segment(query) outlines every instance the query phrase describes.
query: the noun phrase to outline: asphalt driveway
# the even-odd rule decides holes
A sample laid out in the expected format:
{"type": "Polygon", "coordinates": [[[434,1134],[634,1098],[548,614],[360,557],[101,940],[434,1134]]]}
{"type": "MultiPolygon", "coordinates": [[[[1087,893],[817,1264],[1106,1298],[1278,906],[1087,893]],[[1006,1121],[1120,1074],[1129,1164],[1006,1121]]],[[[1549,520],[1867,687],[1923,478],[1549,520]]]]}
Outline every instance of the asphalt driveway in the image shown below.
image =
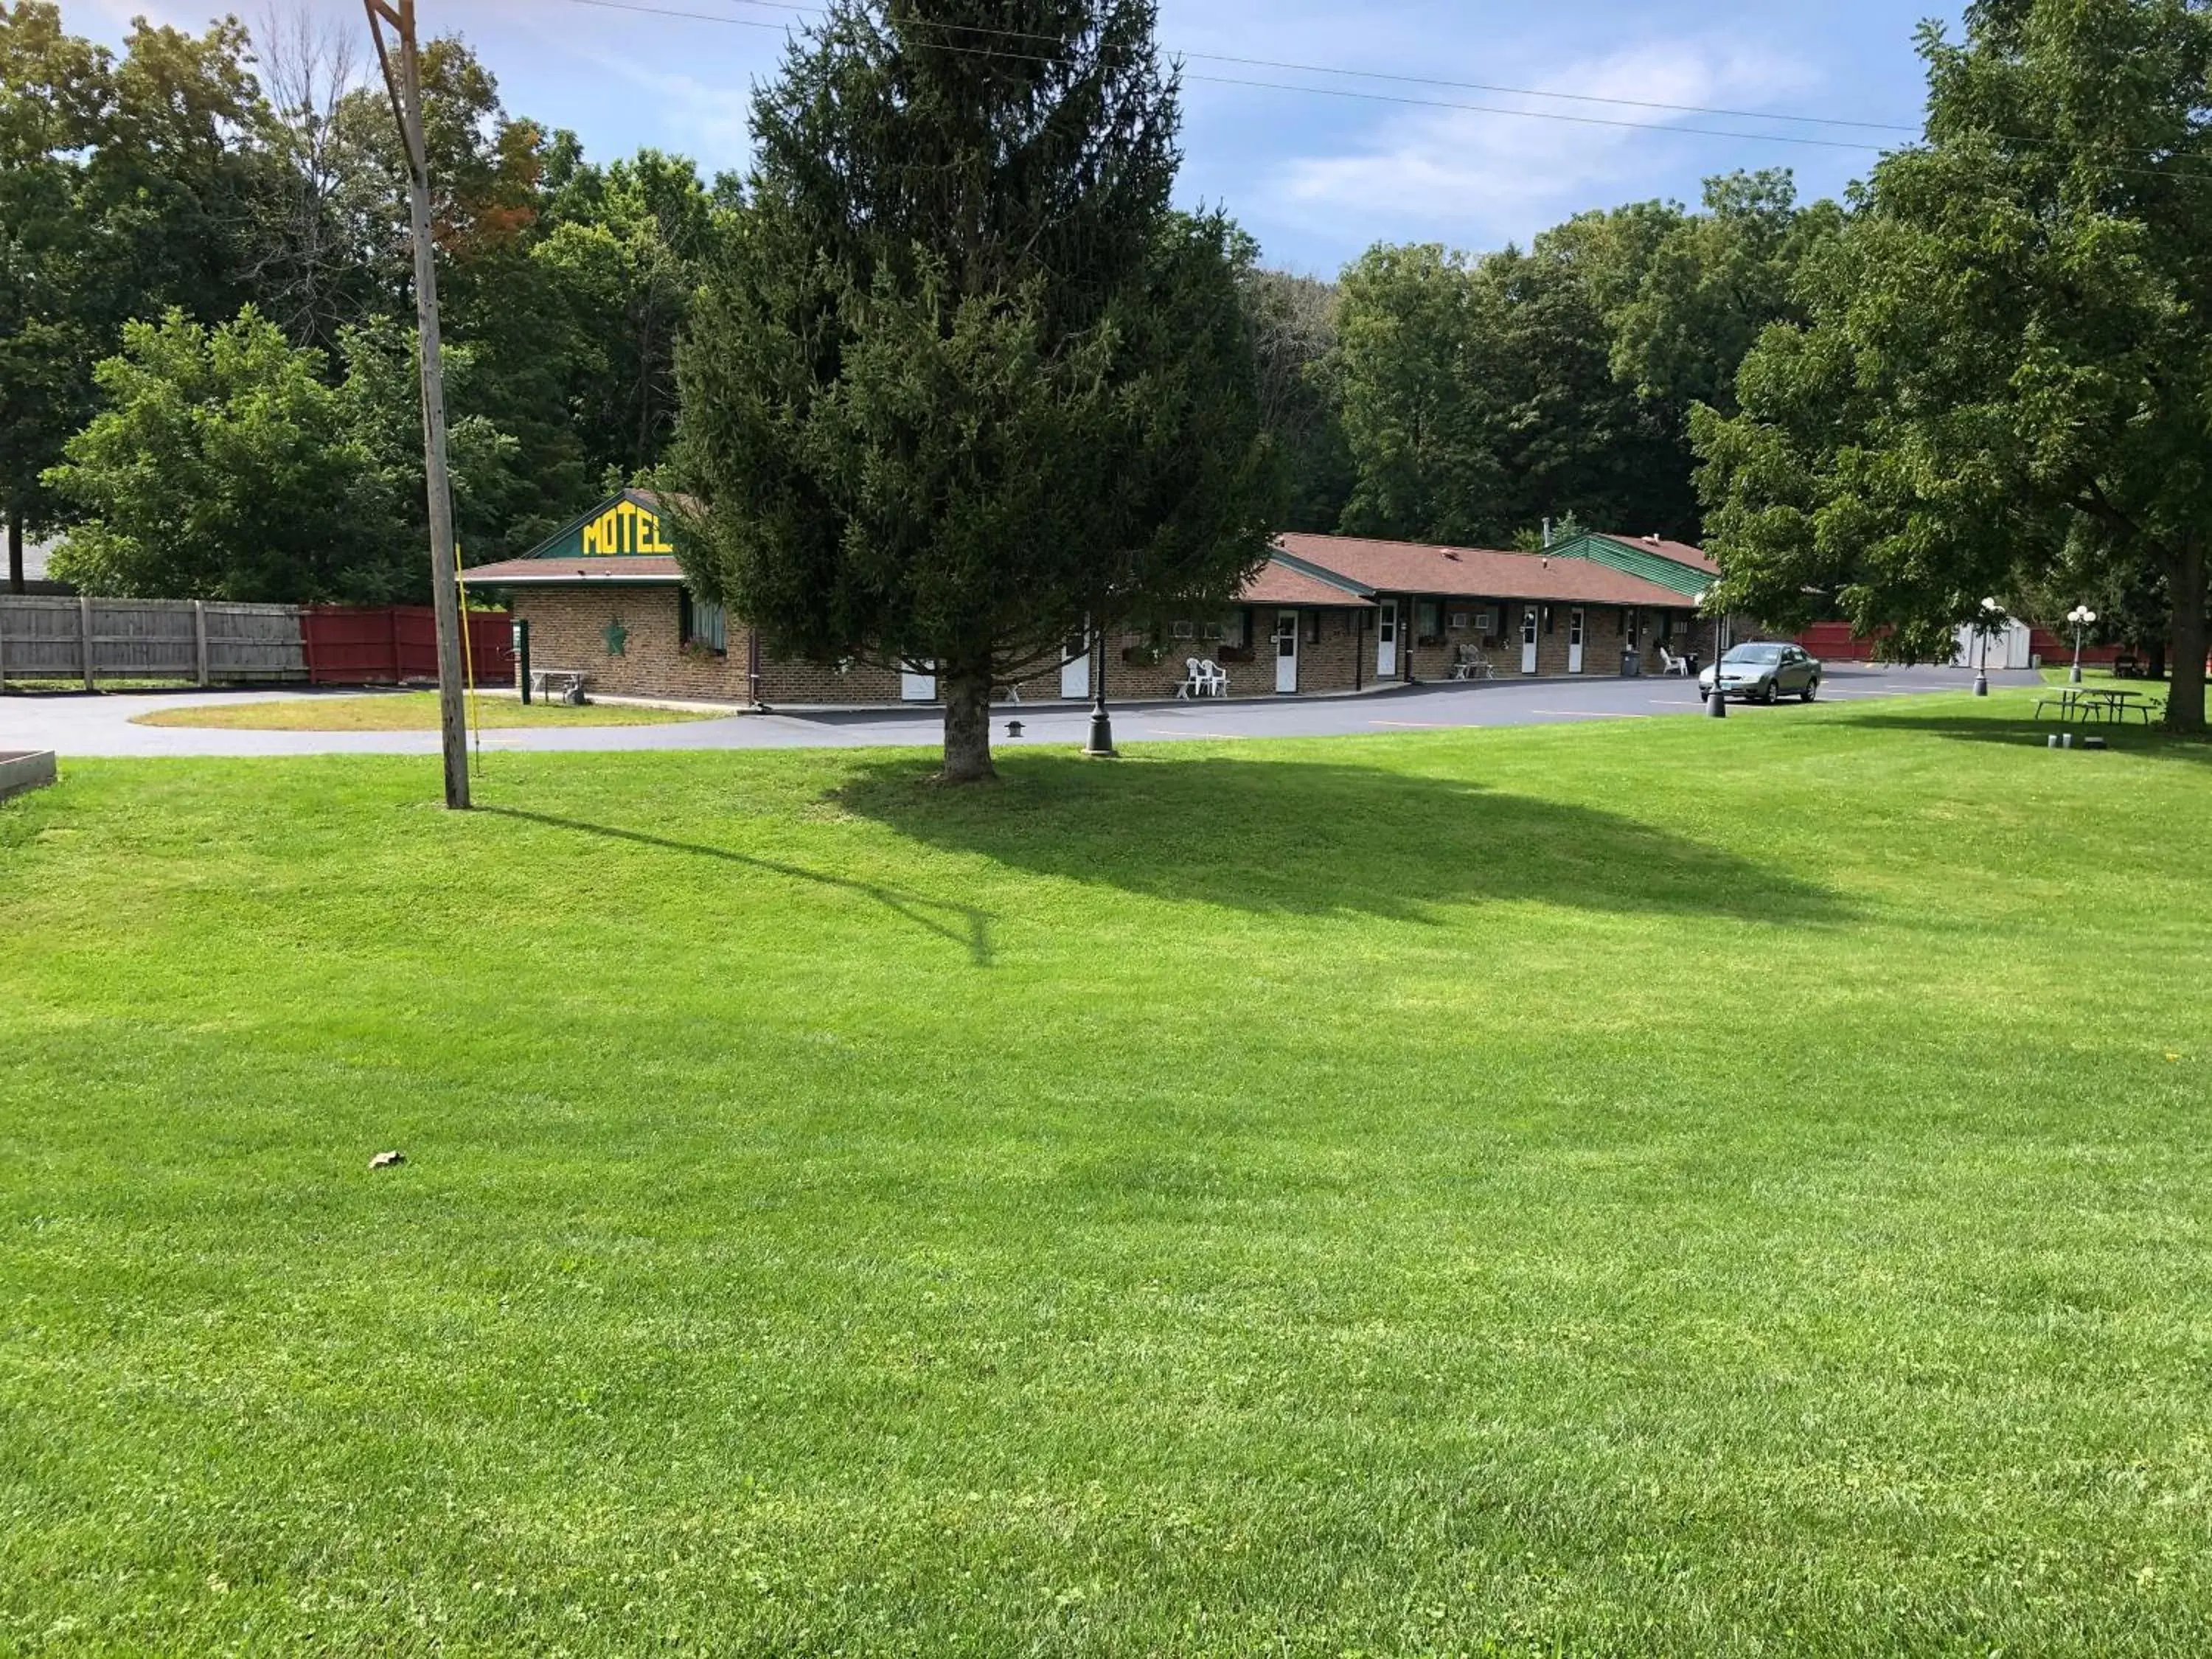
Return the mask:
{"type": "MultiPolygon", "coordinates": [[[[1547,724],[1696,714],[1702,706],[1692,685],[1680,679],[1607,678],[1425,685],[1340,697],[1120,706],[1113,712],[1117,742],[1361,734],[1405,731],[1547,724]]],[[[155,708],[297,698],[308,693],[292,688],[276,691],[211,692],[198,690],[9,696],[0,699],[0,749],[46,749],[76,756],[272,756],[338,753],[430,754],[438,747],[436,732],[248,732],[133,725],[133,717],[155,708]]],[[[658,726],[497,730],[481,734],[485,750],[529,751],[936,745],[941,739],[941,716],[933,708],[752,714],[658,726]]],[[[1973,676],[1965,669],[1829,665],[1820,696],[1839,702],[1967,690],[1973,676]]],[[[994,714],[994,738],[998,746],[1081,746],[1088,730],[1088,711],[1079,705],[1004,707],[994,714]],[[1006,722],[1024,725],[1019,740],[1006,737],[1006,722]]],[[[1731,704],[1730,717],[1787,718],[1790,704],[1771,710],[1731,704]]],[[[1993,683],[2033,685],[2039,677],[2025,672],[1991,675],[1993,683]]]]}

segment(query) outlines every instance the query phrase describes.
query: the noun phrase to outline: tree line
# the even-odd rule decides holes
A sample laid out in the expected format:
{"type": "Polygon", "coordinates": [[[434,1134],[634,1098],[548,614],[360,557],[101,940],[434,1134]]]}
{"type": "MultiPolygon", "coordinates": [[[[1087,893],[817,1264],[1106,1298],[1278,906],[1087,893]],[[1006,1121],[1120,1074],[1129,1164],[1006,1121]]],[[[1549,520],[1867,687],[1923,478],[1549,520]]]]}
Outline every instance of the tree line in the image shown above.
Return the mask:
{"type": "MultiPolygon", "coordinates": [[[[1715,177],[1697,209],[1655,201],[1583,214],[1502,252],[1378,245],[1330,281],[1277,272],[1225,216],[1172,212],[1179,90],[1137,0],[1024,0],[1022,54],[977,51],[1011,15],[986,0],[837,0],[754,98],[755,168],[743,181],[652,151],[600,167],[572,136],[505,111],[493,76],[458,39],[430,44],[426,91],[451,366],[457,520],[471,559],[520,550],[615,482],[659,476],[694,487],[713,511],[684,538],[695,580],[817,654],[968,655],[970,683],[1164,583],[1221,586],[1265,552],[1258,526],[1526,545],[1546,518],[1705,542],[1726,571],[1720,600],[1778,623],[1839,615],[1906,657],[1942,655],[1986,595],[2046,620],[2081,598],[2175,670],[2174,723],[2202,725],[2208,468],[2211,21],[2193,0],[1978,0],[1958,41],[1927,27],[1928,127],[1841,200],[1801,204],[1781,170],[1715,177]],[[1174,524],[1182,552],[1153,569],[1131,550],[1174,524]],[[972,589],[1036,592],[978,622],[972,589]]],[[[67,525],[60,568],[92,588],[289,599],[420,597],[423,543],[401,168],[382,92],[365,88],[343,40],[301,22],[188,33],[140,23],[118,57],[64,33],[52,0],[0,0],[0,500],[10,539],[67,525]]]]}
{"type": "MultiPolygon", "coordinates": [[[[231,17],[198,34],[140,21],[118,54],[66,32],[52,0],[0,0],[0,505],[17,590],[24,538],[67,529],[56,570],[94,591],[255,599],[380,601],[426,597],[425,520],[403,160],[386,95],[362,70],[354,35],[282,14],[253,32],[231,17]]],[[[692,161],[649,150],[603,166],[586,159],[576,136],[507,112],[494,76],[458,38],[426,45],[425,104],[448,362],[457,526],[471,559],[522,550],[597,496],[663,459],[676,418],[674,353],[693,295],[738,208],[735,179],[702,180],[692,161]]]]}
{"type": "MultiPolygon", "coordinates": [[[[382,89],[364,83],[349,35],[282,15],[252,31],[230,18],[198,35],[140,22],[118,57],[64,30],[53,0],[0,1],[0,500],[10,539],[73,526],[60,570],[100,590],[296,599],[421,598],[421,496],[402,161],[382,89]]],[[[1255,242],[1228,225],[1231,264],[1253,339],[1280,527],[1481,542],[1510,541],[1549,515],[1696,538],[1700,520],[1686,433],[1691,403],[1727,398],[1737,361],[1762,323],[1786,313],[1790,272],[1838,213],[1796,208],[1786,173],[1713,179],[1700,213],[1656,202],[1581,216],[1517,249],[1474,258],[1436,246],[1376,247],[1333,283],[1267,270],[1255,242]]],[[[642,477],[664,463],[677,418],[676,350],[697,296],[745,210],[741,182],[652,150],[599,167],[571,135],[504,110],[493,73],[457,38],[427,46],[425,92],[451,377],[458,524],[471,557],[522,550],[614,481],[642,477]]]]}

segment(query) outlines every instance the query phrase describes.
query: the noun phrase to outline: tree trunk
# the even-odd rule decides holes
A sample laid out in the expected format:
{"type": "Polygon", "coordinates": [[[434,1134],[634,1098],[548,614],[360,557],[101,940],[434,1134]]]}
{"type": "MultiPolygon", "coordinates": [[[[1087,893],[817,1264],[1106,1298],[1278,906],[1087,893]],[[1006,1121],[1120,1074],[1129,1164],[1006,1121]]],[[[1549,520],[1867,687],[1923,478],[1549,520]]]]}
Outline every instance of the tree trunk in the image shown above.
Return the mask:
{"type": "Polygon", "coordinates": [[[961,784],[990,781],[996,777],[990,750],[989,705],[991,678],[988,666],[981,671],[963,670],[942,675],[939,684],[945,702],[943,781],[961,784]]]}
{"type": "Polygon", "coordinates": [[[2173,653],[2166,722],[2169,731],[2201,733],[2205,728],[2205,676],[2207,649],[2207,562],[2204,541],[2193,533],[2179,547],[2169,575],[2172,603],[2172,639],[2173,653]]]}
{"type": "Polygon", "coordinates": [[[2164,637],[2148,642],[2145,647],[2147,677],[2154,681],[2163,681],[2166,676],[2168,642],[2164,637]]]}
{"type": "Polygon", "coordinates": [[[20,595],[27,592],[27,584],[25,573],[23,524],[20,509],[11,509],[8,515],[6,533],[9,573],[9,592],[20,595]]]}

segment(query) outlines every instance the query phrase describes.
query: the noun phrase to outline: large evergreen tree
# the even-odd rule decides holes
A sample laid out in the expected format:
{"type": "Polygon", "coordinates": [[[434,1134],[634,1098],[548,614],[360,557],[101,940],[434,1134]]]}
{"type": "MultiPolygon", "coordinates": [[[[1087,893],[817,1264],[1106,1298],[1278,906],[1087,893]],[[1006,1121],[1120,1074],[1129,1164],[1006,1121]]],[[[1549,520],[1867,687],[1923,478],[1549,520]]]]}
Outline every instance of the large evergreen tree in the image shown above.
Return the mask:
{"type": "Polygon", "coordinates": [[[1168,200],[1178,160],[1176,89],[1158,62],[1149,0],[839,0],[755,100],[757,156],[740,230],[701,305],[682,363],[681,468],[708,510],[678,531],[688,572],[783,644],[814,656],[933,662],[945,700],[945,776],[963,782],[989,775],[988,702],[993,685],[1054,653],[1072,629],[1181,602],[1222,599],[1266,554],[1272,475],[1259,425],[1251,337],[1224,220],[1177,216],[1168,200]]]}

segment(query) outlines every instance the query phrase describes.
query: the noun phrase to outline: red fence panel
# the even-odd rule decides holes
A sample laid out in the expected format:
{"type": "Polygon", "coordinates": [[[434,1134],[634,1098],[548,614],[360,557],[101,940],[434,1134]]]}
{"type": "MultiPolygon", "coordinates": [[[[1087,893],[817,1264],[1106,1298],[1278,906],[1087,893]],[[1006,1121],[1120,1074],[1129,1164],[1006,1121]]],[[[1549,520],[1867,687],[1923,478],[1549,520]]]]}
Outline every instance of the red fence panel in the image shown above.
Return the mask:
{"type": "Polygon", "coordinates": [[[1813,623],[1797,636],[1796,642],[1814,658],[1829,661],[1868,661],[1873,659],[1878,639],[1856,636],[1849,623],[1839,622],[1813,623]]]}
{"type": "MultiPolygon", "coordinates": [[[[326,605],[305,608],[301,617],[309,678],[314,684],[375,684],[437,678],[434,613],[429,606],[351,607],[326,605]]],[[[474,682],[480,685],[511,684],[514,672],[510,618],[507,611],[467,611],[468,656],[473,656],[474,682]]]]}
{"type": "MultiPolygon", "coordinates": [[[[1869,661],[1875,659],[1881,635],[1869,637],[1856,635],[1848,623],[1829,622],[1811,624],[1796,636],[1796,642],[1816,658],[1832,661],[1869,661]]],[[[2063,665],[2073,660],[2072,641],[2041,627],[2030,629],[2030,649],[2045,665],[2063,665]]],[[[2081,658],[2085,664],[2108,665],[2124,651],[2122,647],[2108,645],[2084,645],[2081,658]]]]}
{"type": "MultiPolygon", "coordinates": [[[[2036,627],[2030,630],[2030,649],[2047,665],[2063,665],[2073,661],[2073,648],[2070,636],[2063,639],[2052,631],[2036,627]]],[[[2109,665],[2123,653],[2124,647],[2117,645],[2084,644],[2080,659],[2085,664],[2109,665]]]]}

